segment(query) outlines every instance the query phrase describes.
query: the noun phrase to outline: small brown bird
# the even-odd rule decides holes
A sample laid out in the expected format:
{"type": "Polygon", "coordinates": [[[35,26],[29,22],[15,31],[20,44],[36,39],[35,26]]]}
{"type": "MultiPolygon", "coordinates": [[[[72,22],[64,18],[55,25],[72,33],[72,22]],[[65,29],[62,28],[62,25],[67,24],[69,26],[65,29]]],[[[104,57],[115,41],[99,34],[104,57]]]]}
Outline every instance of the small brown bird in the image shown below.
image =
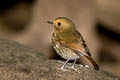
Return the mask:
{"type": "Polygon", "coordinates": [[[63,65],[61,68],[63,71],[66,64],[67,64],[69,60],[74,60],[74,62],[72,68],[74,68],[74,64],[76,63],[76,60],[82,56],[86,57],[93,65],[95,69],[95,70],[99,70],[99,68],[97,64],[93,59],[91,56],[91,55],[87,46],[81,35],[77,30],[75,27],[75,26],[71,20],[67,18],[63,17],[59,17],[57,18],[52,22],[53,21],[48,21],[49,24],[53,24],[54,26],[54,32],[52,38],[53,46],[56,51],[62,58],[67,59],[67,60],[63,65]]]}

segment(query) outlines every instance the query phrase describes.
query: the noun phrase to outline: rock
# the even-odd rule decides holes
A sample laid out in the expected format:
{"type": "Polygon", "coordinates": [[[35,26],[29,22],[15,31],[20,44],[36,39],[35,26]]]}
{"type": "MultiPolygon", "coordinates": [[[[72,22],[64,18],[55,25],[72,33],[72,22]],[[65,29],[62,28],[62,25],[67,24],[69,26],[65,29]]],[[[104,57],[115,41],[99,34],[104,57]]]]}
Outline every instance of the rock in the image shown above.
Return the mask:
{"type": "Polygon", "coordinates": [[[13,64],[21,63],[22,64],[29,63],[40,62],[38,63],[43,62],[47,59],[47,57],[46,59],[44,55],[43,57],[43,54],[39,52],[32,48],[28,47],[27,47],[16,42],[11,40],[4,39],[0,39],[0,66],[4,64],[10,65],[13,64]]]}
{"type": "MultiPolygon", "coordinates": [[[[25,65],[21,64],[20,66],[19,64],[13,65],[15,64],[8,66],[4,65],[3,67],[0,67],[0,79],[3,80],[120,80],[120,78],[117,77],[112,74],[112,73],[101,70],[99,70],[97,71],[90,67],[80,67],[79,63],[78,65],[77,63],[75,66],[77,70],[77,71],[74,70],[69,68],[65,68],[67,69],[67,71],[63,71],[58,68],[60,68],[62,64],[55,60],[48,60],[43,63],[31,63],[33,64],[26,63],[25,65]]],[[[68,64],[69,66],[71,65],[69,64],[68,64]]]]}
{"type": "Polygon", "coordinates": [[[0,80],[119,80],[120,78],[116,76],[115,77],[112,73],[101,70],[95,71],[97,70],[93,70],[95,69],[88,66],[85,67],[80,65],[81,64],[76,64],[75,66],[77,70],[74,70],[70,68],[67,67],[72,65],[70,64],[69,64],[65,67],[67,71],[64,71],[60,70],[60,68],[63,64],[59,62],[56,60],[49,60],[44,56],[40,53],[34,49],[29,47],[24,46],[14,41],[4,39],[0,39],[0,80]]]}

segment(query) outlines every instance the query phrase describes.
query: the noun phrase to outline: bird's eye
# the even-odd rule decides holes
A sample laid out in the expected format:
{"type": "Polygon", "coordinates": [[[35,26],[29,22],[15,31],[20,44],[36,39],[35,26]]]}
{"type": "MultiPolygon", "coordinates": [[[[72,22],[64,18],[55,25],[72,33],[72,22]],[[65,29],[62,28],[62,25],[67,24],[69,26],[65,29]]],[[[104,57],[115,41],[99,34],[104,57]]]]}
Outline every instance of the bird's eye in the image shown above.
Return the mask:
{"type": "Polygon", "coordinates": [[[61,26],[61,24],[62,23],[58,22],[58,26],[61,26]]]}

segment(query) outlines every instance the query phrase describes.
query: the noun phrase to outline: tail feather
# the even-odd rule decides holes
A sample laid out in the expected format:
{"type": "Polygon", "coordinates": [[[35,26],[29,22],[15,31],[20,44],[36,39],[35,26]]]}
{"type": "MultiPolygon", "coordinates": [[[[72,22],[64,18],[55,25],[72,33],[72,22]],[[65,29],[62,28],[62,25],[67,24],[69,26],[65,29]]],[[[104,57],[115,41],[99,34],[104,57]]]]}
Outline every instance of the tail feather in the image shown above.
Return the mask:
{"type": "Polygon", "coordinates": [[[99,70],[99,66],[97,64],[93,59],[92,57],[91,59],[91,56],[84,55],[92,64],[94,66],[95,70],[99,70]]]}

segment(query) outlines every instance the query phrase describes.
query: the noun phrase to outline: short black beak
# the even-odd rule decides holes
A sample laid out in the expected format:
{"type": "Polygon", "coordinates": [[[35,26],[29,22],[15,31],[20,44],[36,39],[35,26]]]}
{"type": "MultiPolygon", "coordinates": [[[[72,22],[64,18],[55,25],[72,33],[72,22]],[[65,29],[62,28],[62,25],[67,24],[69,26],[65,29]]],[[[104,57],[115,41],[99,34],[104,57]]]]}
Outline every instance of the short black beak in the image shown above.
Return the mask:
{"type": "Polygon", "coordinates": [[[51,21],[46,21],[48,22],[46,23],[53,24],[53,22],[51,21]]]}

